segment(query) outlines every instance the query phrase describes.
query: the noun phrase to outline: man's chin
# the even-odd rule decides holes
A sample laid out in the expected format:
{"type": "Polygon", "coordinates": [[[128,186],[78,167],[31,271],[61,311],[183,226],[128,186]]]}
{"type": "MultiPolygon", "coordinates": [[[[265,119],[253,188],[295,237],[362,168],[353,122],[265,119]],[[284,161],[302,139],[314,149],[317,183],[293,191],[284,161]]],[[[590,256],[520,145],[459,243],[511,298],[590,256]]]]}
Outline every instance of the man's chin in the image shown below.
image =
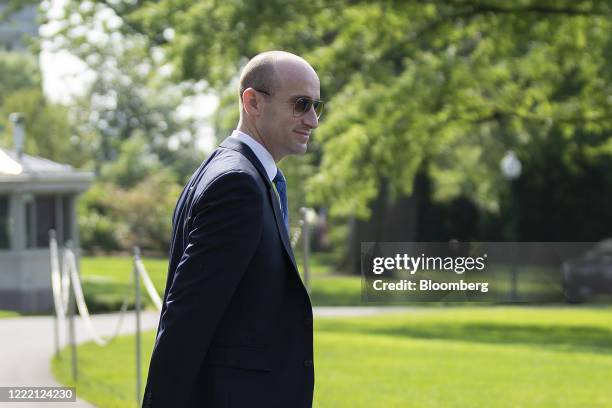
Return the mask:
{"type": "Polygon", "coordinates": [[[293,154],[302,155],[306,153],[307,151],[307,143],[299,143],[301,144],[297,144],[295,150],[293,154]]]}
{"type": "Polygon", "coordinates": [[[283,158],[292,155],[302,155],[306,153],[307,151],[307,143],[294,143],[285,150],[285,154],[282,156],[283,158]]]}

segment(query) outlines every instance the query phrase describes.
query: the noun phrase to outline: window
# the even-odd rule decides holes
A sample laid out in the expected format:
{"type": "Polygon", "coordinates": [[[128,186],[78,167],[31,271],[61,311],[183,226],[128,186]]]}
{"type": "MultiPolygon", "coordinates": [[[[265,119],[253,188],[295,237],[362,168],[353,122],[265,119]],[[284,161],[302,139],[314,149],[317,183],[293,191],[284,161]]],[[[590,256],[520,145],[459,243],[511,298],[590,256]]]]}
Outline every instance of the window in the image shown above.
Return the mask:
{"type": "Polygon", "coordinates": [[[52,228],[56,231],[56,235],[59,245],[63,245],[68,240],[72,239],[72,225],[73,221],[71,218],[71,195],[36,195],[26,206],[26,240],[28,248],[46,248],[49,244],[49,232],[52,228]]]}
{"type": "Polygon", "coordinates": [[[73,222],[72,217],[72,201],[70,196],[65,195],[61,197],[62,199],[62,219],[63,223],[61,231],[62,235],[60,240],[57,242],[65,243],[65,241],[72,239],[72,226],[73,222]]]}
{"type": "Polygon", "coordinates": [[[55,196],[50,195],[46,196],[36,196],[35,199],[36,223],[35,240],[35,247],[41,248],[49,246],[49,230],[53,229],[57,230],[56,207],[56,203],[55,196]]]}

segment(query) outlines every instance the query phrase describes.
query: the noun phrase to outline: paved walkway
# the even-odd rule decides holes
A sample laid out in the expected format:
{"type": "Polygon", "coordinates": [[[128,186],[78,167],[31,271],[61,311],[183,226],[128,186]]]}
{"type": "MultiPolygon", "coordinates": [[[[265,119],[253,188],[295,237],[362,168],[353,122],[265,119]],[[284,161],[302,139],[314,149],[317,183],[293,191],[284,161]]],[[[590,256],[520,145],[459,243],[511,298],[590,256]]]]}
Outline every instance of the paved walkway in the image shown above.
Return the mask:
{"type": "MultiPolygon", "coordinates": [[[[34,316],[28,317],[0,318],[0,386],[58,386],[51,373],[50,363],[54,352],[53,325],[53,318],[49,316],[34,316]]],[[[406,307],[314,307],[315,317],[354,316],[360,316],[411,310],[406,307]]],[[[93,315],[93,323],[99,335],[106,336],[111,335],[117,322],[118,314],[93,315]]],[[[156,329],[158,321],[158,312],[146,312],[142,314],[142,330],[156,329]]],[[[91,336],[87,331],[81,319],[76,318],[76,335],[78,343],[92,340],[91,336]]],[[[56,408],[95,408],[81,399],[71,403],[56,403],[50,404],[56,408]]],[[[135,326],[135,317],[133,313],[128,313],[122,325],[121,334],[133,333],[135,326]]],[[[50,407],[48,403],[23,403],[14,404],[19,408],[50,407]]],[[[0,408],[12,405],[0,402],[0,408]]],[[[65,344],[64,338],[62,335],[62,344],[65,344]]]]}
{"type": "MultiPolygon", "coordinates": [[[[53,318],[49,316],[31,316],[0,319],[0,386],[59,386],[52,376],[50,364],[54,351],[53,318]]],[[[76,402],[66,403],[31,403],[21,402],[17,404],[0,402],[0,407],[16,406],[20,408],[42,407],[93,408],[93,405],[81,400],[76,402]]],[[[93,323],[98,333],[103,336],[107,336],[114,332],[118,314],[93,315],[93,323]]],[[[143,330],[155,329],[157,325],[158,313],[144,312],[142,316],[142,326],[143,330]]],[[[81,319],[76,318],[76,338],[79,343],[91,340],[91,336],[87,332],[81,319]]],[[[134,332],[135,318],[133,313],[127,313],[120,333],[125,334],[134,332]]]]}

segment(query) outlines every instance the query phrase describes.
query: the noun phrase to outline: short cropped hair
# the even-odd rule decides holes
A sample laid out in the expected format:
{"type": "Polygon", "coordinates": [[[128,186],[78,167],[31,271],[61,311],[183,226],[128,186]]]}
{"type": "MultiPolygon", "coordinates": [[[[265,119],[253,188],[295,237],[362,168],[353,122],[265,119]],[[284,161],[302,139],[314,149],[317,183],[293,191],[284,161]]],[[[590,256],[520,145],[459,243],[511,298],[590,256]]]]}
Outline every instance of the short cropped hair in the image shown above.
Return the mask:
{"type": "Polygon", "coordinates": [[[277,77],[275,66],[280,60],[287,59],[302,58],[288,52],[282,51],[268,51],[256,55],[249,61],[243,69],[240,76],[239,84],[240,100],[245,89],[250,88],[274,94],[280,85],[278,75],[277,77]]]}
{"type": "Polygon", "coordinates": [[[271,94],[275,91],[275,75],[274,62],[275,58],[267,53],[263,54],[260,54],[251,59],[244,68],[240,77],[239,85],[240,99],[244,91],[248,88],[265,91],[271,94]]]}

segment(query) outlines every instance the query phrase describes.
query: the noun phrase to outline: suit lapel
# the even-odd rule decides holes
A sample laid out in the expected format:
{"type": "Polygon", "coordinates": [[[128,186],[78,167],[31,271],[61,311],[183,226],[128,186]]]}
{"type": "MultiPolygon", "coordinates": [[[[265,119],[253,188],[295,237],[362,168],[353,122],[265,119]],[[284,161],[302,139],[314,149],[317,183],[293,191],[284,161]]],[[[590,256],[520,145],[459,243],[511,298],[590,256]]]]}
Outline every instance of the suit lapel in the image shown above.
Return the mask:
{"type": "Polygon", "coordinates": [[[295,271],[299,274],[297,266],[290,243],[288,232],[285,226],[280,207],[279,201],[272,185],[262,164],[250,148],[245,144],[233,138],[227,137],[220,146],[234,150],[242,154],[256,167],[267,187],[268,197],[272,206],[277,227],[284,247],[294,267],[295,271]]]}

